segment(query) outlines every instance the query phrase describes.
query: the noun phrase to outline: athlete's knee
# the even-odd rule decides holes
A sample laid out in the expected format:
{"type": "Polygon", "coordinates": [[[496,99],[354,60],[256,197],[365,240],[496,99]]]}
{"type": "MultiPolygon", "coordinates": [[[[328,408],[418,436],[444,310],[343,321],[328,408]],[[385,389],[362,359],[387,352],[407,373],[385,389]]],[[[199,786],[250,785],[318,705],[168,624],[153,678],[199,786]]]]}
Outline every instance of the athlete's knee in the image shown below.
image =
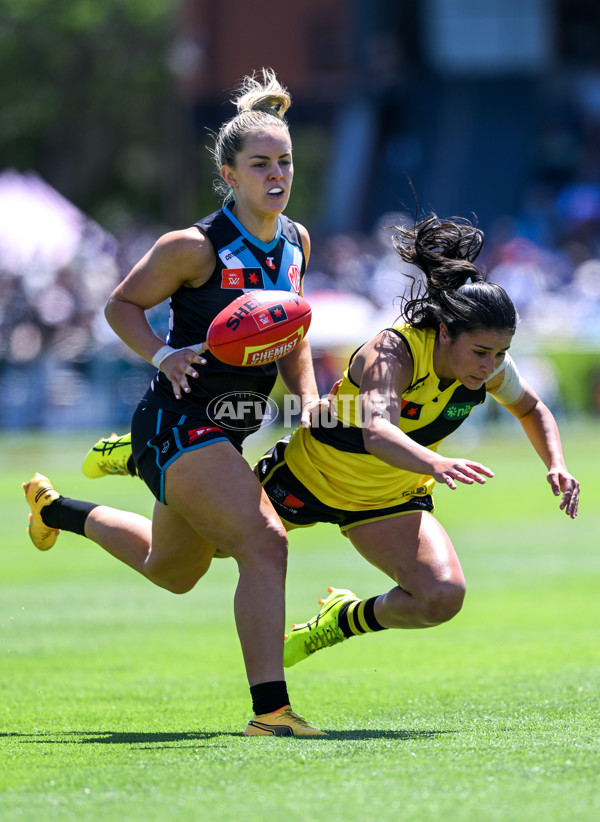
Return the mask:
{"type": "Polygon", "coordinates": [[[146,578],[156,585],[174,594],[185,594],[192,590],[200,579],[204,576],[210,564],[210,560],[200,565],[196,563],[193,567],[184,568],[170,562],[153,562],[151,556],[145,567],[144,571],[146,578]]]}
{"type": "Polygon", "coordinates": [[[288,552],[288,540],[284,527],[268,528],[266,535],[253,544],[252,549],[253,556],[260,562],[264,562],[285,568],[287,566],[288,552]]]}
{"type": "Polygon", "coordinates": [[[244,564],[260,564],[271,567],[278,567],[284,570],[287,566],[288,548],[288,539],[284,528],[279,523],[270,525],[265,529],[252,533],[245,534],[243,539],[232,553],[238,561],[244,564]]]}
{"type": "Polygon", "coordinates": [[[171,593],[182,595],[191,591],[199,579],[190,580],[185,578],[173,579],[147,576],[155,584],[171,593]]]}
{"type": "Polygon", "coordinates": [[[425,624],[433,626],[449,621],[459,613],[463,605],[465,594],[465,585],[460,582],[444,581],[435,583],[421,598],[421,611],[425,624]]]}

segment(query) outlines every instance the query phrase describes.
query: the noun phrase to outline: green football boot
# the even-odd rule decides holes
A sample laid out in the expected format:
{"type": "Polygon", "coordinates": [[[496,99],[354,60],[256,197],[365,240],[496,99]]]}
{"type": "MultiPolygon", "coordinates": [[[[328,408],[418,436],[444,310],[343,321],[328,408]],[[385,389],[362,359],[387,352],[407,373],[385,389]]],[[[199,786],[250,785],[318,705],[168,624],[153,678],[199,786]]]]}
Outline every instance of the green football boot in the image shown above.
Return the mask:
{"type": "Polygon", "coordinates": [[[109,437],[100,439],[88,452],[82,464],[82,473],[89,478],[98,478],[109,475],[126,475],[136,476],[138,472],[132,473],[129,467],[132,454],[131,437],[130,433],[120,436],[114,433],[109,437]]]}
{"type": "Polygon", "coordinates": [[[326,598],[318,601],[321,607],[317,615],[306,623],[293,625],[291,631],[285,636],[284,649],[284,667],[290,667],[307,658],[318,650],[337,644],[348,638],[342,632],[339,626],[338,620],[340,609],[346,604],[360,599],[351,590],[330,587],[326,598]]]}

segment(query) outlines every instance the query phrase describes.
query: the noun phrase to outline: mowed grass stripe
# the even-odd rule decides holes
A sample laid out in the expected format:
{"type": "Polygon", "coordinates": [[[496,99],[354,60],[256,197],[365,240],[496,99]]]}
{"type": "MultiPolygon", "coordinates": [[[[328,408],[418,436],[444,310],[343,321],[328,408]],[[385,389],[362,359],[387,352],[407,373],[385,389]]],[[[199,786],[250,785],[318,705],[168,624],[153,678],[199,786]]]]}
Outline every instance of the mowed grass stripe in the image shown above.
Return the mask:
{"type": "MultiPolygon", "coordinates": [[[[161,591],[82,540],[64,533],[48,555],[37,553],[24,533],[27,511],[19,484],[40,469],[68,493],[148,513],[152,503],[141,483],[125,478],[90,481],[79,474],[80,459],[92,438],[3,438],[0,445],[7,459],[0,476],[0,508],[5,526],[0,594],[1,724],[0,815],[1,820],[107,820],[290,820],[426,820],[440,817],[455,822],[510,820],[596,820],[600,815],[598,696],[600,681],[598,643],[600,571],[596,536],[600,522],[593,429],[568,431],[564,438],[570,469],[583,481],[582,515],[573,523],[562,514],[545,483],[543,467],[527,442],[508,446],[505,436],[479,443],[471,455],[497,472],[486,487],[438,493],[438,512],[458,550],[469,583],[465,608],[455,620],[434,630],[384,633],[356,639],[318,654],[287,672],[294,707],[330,733],[326,741],[248,740],[239,735],[251,710],[230,606],[237,573],[233,562],[219,560],[193,592],[180,598],[161,591]]],[[[292,533],[288,585],[288,623],[312,616],[329,585],[348,587],[369,596],[386,589],[386,578],[365,563],[332,527],[292,533]]]]}

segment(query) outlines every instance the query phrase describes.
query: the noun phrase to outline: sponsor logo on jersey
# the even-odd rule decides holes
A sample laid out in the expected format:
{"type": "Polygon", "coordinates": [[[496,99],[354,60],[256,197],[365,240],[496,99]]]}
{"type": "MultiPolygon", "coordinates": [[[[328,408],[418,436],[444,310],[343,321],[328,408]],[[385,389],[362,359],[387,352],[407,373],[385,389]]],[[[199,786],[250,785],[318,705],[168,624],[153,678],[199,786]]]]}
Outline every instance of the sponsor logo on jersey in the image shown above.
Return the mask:
{"type": "Polygon", "coordinates": [[[261,268],[224,268],[222,271],[222,279],[221,288],[226,289],[264,289],[263,272],[261,268]]]}
{"type": "Polygon", "coordinates": [[[402,497],[411,497],[415,498],[414,501],[422,504],[426,504],[424,500],[422,500],[423,495],[427,494],[427,486],[418,486],[420,487],[403,492],[402,497]]]}
{"type": "Polygon", "coordinates": [[[413,392],[417,390],[422,384],[428,378],[429,374],[427,374],[423,377],[419,378],[411,385],[404,391],[404,394],[408,394],[413,392]]]}
{"type": "Polygon", "coordinates": [[[205,434],[210,433],[217,432],[221,433],[221,429],[215,426],[206,426],[198,428],[192,429],[187,431],[187,440],[189,445],[204,436],[205,434]]]}
{"type": "Polygon", "coordinates": [[[297,510],[303,507],[304,503],[279,484],[275,484],[270,487],[268,492],[270,497],[288,509],[297,510]]]}
{"type": "Polygon", "coordinates": [[[408,419],[416,420],[420,419],[421,412],[424,405],[411,402],[406,400],[402,400],[401,411],[401,417],[408,419]]]}
{"type": "Polygon", "coordinates": [[[442,415],[447,419],[454,420],[466,418],[477,403],[471,402],[466,402],[462,403],[455,403],[447,405],[442,415]]]}
{"type": "Polygon", "coordinates": [[[300,283],[301,285],[300,271],[297,265],[293,264],[289,266],[287,274],[288,274],[288,278],[293,289],[296,293],[300,293],[300,283]]]}
{"type": "Polygon", "coordinates": [[[276,267],[276,265],[274,261],[274,257],[270,256],[266,256],[266,264],[270,269],[274,270],[276,267]]]}
{"type": "Polygon", "coordinates": [[[238,256],[241,253],[247,249],[243,244],[237,248],[231,250],[223,257],[226,261],[238,256]]]}
{"type": "Polygon", "coordinates": [[[288,318],[287,314],[282,304],[278,304],[267,308],[253,315],[253,318],[259,329],[268,328],[276,324],[287,320],[288,318]]]}

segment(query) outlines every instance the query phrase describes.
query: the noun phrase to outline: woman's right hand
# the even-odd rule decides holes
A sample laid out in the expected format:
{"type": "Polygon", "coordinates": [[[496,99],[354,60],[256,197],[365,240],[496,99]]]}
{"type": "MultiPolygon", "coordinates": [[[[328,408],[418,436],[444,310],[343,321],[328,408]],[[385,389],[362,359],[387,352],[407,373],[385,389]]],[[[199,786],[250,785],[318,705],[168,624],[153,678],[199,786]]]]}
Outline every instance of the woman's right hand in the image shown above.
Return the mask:
{"type": "Polygon", "coordinates": [[[474,483],[485,484],[487,477],[491,478],[495,475],[489,468],[477,462],[471,460],[456,458],[445,458],[438,455],[433,462],[431,474],[437,482],[445,483],[450,489],[455,490],[458,482],[469,485],[474,483]]]}
{"type": "Polygon", "coordinates": [[[175,399],[181,399],[182,391],[188,394],[191,390],[188,381],[188,377],[194,378],[198,378],[198,372],[195,365],[202,365],[206,364],[206,359],[201,356],[201,352],[207,349],[206,342],[200,346],[195,346],[197,352],[189,348],[185,348],[176,350],[162,361],[159,368],[172,383],[175,399]]]}

